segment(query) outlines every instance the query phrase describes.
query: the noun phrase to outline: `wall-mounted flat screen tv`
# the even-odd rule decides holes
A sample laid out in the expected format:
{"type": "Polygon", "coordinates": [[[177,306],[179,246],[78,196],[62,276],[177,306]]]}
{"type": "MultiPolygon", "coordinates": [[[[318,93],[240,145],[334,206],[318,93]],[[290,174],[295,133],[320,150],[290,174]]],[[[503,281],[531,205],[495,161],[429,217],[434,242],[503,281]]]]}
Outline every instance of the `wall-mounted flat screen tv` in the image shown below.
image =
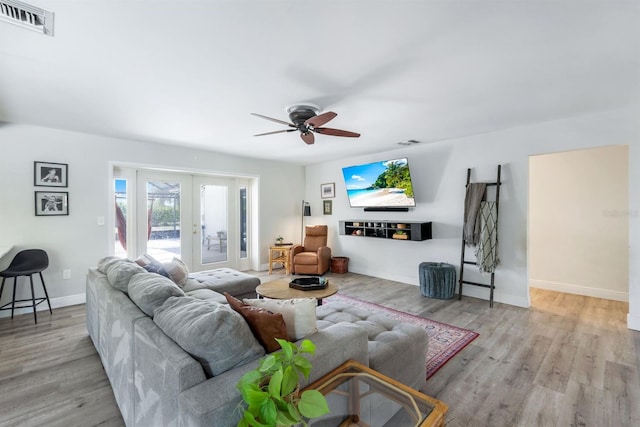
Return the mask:
{"type": "Polygon", "coordinates": [[[359,165],[351,166],[343,168],[343,173],[350,205],[353,208],[402,208],[415,207],[413,188],[407,157],[359,165]]]}

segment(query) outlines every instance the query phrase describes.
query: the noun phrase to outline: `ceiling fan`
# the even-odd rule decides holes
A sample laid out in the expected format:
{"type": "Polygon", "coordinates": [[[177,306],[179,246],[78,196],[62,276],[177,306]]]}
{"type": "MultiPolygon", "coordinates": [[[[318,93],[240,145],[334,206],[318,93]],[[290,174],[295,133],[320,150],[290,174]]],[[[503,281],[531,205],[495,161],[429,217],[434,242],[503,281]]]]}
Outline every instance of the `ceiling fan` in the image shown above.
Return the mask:
{"type": "Polygon", "coordinates": [[[301,139],[307,144],[314,144],[314,133],[336,136],[349,137],[360,137],[359,133],[352,132],[338,129],[321,127],[338,115],[333,112],[327,112],[318,115],[320,108],[312,104],[299,104],[286,108],[291,122],[288,122],[255,113],[251,113],[252,115],[281,124],[287,125],[289,129],[281,130],[258,134],[253,136],[261,136],[288,132],[299,131],[301,139]]]}

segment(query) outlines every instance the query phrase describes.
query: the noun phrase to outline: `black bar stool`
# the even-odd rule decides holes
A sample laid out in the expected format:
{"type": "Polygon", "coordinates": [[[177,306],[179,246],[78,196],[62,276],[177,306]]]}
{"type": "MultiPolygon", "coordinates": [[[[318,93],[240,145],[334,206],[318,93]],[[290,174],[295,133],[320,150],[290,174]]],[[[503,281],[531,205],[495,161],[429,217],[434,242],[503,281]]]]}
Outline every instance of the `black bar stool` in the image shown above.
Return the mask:
{"type": "Polygon", "coordinates": [[[42,272],[48,267],[49,261],[47,253],[43,250],[39,249],[30,249],[18,252],[11,262],[8,268],[0,272],[0,277],[2,277],[2,284],[0,288],[0,300],[4,291],[5,279],[10,277],[14,277],[13,290],[13,297],[11,302],[0,306],[0,310],[11,310],[11,318],[13,318],[15,308],[24,308],[33,307],[33,312],[36,325],[37,323],[36,306],[46,300],[51,314],[52,312],[47,290],[43,279],[42,272]],[[32,299],[26,299],[16,300],[17,276],[28,276],[30,281],[32,299]],[[45,296],[40,298],[35,298],[33,280],[33,275],[38,273],[40,277],[45,296]],[[15,303],[31,302],[31,305],[22,305],[16,306],[15,303]]]}

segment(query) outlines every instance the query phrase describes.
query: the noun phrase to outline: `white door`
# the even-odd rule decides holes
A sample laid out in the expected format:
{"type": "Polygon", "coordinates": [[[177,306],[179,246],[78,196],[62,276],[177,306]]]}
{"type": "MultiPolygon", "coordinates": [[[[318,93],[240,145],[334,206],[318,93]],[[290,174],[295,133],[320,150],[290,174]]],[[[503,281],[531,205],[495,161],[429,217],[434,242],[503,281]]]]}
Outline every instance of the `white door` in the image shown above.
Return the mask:
{"type": "Polygon", "coordinates": [[[192,230],[191,223],[192,212],[191,191],[191,176],[185,175],[162,173],[150,171],[139,171],[137,181],[136,216],[137,220],[136,235],[136,254],[147,253],[161,262],[167,262],[175,257],[183,260],[188,267],[191,263],[192,230]]]}
{"type": "Polygon", "coordinates": [[[193,182],[193,206],[194,220],[192,225],[193,235],[192,247],[193,259],[192,267],[193,271],[199,271],[225,267],[241,270],[249,269],[249,241],[250,237],[249,228],[249,183],[247,179],[195,176],[193,182]]]}

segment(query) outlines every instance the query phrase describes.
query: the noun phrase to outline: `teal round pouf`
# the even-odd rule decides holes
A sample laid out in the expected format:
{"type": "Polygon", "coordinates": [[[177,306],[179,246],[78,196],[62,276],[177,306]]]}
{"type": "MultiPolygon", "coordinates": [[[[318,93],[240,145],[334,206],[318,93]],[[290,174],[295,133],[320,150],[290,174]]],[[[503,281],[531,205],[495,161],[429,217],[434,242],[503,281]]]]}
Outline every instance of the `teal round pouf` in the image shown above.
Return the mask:
{"type": "Polygon", "coordinates": [[[455,268],[452,264],[437,262],[422,262],[419,266],[419,273],[420,287],[422,295],[426,297],[440,299],[450,299],[454,297],[455,292],[456,274],[455,268]]]}

